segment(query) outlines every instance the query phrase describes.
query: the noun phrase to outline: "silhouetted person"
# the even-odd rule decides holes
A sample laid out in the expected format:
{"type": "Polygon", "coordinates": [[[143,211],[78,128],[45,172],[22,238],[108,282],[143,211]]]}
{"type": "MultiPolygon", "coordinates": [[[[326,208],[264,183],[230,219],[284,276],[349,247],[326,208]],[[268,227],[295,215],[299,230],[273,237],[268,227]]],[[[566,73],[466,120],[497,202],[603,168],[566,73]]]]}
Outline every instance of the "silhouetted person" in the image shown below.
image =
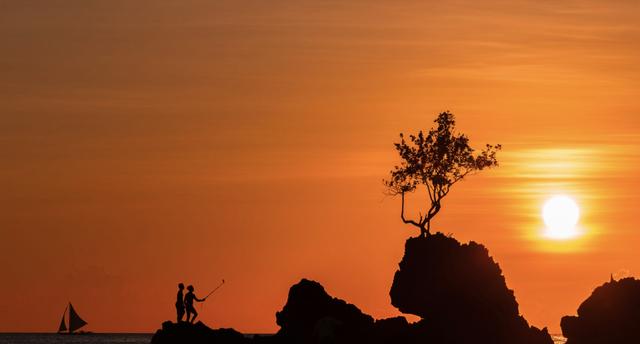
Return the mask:
{"type": "Polygon", "coordinates": [[[178,323],[182,322],[185,312],[185,307],[183,295],[184,286],[183,283],[179,283],[178,286],[178,291],[175,304],[177,313],[177,321],[178,323]]]}
{"type": "Polygon", "coordinates": [[[194,293],[194,288],[191,284],[187,288],[188,291],[184,299],[184,304],[186,308],[187,320],[187,322],[193,323],[198,314],[195,309],[193,304],[194,300],[198,302],[202,302],[206,300],[206,296],[204,299],[198,299],[194,293]],[[191,314],[193,314],[193,318],[191,318],[191,314]]]}

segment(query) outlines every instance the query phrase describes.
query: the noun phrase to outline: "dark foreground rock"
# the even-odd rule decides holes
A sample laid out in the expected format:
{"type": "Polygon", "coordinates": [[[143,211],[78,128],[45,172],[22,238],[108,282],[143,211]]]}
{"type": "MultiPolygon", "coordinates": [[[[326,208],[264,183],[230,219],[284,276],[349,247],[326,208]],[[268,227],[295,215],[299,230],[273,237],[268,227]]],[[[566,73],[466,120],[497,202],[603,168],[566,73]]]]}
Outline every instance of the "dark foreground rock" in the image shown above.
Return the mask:
{"type": "Polygon", "coordinates": [[[162,329],[158,330],[153,336],[151,342],[153,344],[212,344],[216,343],[233,344],[242,344],[250,342],[242,334],[232,329],[211,329],[201,322],[194,324],[190,324],[185,322],[175,323],[168,321],[162,324],[162,329]]]}
{"type": "Polygon", "coordinates": [[[233,329],[211,329],[200,322],[194,325],[167,323],[153,336],[152,344],[237,344],[241,343],[316,344],[352,344],[356,343],[379,344],[554,344],[546,329],[541,330],[530,326],[519,313],[518,306],[512,291],[508,289],[500,268],[489,255],[486,247],[473,242],[463,245],[454,239],[440,234],[410,239],[406,241],[405,254],[395,275],[390,294],[393,305],[403,312],[417,315],[422,318],[419,322],[411,324],[403,317],[375,320],[354,305],[329,295],[319,283],[304,279],[290,288],[287,300],[282,310],[276,313],[276,322],[281,328],[275,336],[247,338],[233,329]]]}
{"type": "Polygon", "coordinates": [[[612,280],[596,288],[591,295],[578,308],[578,316],[566,316],[561,319],[562,334],[568,339],[567,344],[607,344],[630,343],[640,343],[640,280],[632,278],[625,278],[617,281],[612,280]]]}
{"type": "Polygon", "coordinates": [[[512,290],[508,289],[500,267],[489,255],[488,251],[483,245],[473,242],[462,244],[453,238],[438,233],[430,236],[407,239],[405,247],[405,254],[395,275],[390,293],[392,304],[404,313],[419,315],[422,319],[416,326],[420,335],[429,342],[466,343],[553,343],[546,329],[541,330],[530,326],[519,313],[518,305],[512,290]]]}
{"type": "Polygon", "coordinates": [[[332,343],[338,340],[342,341],[357,340],[362,338],[373,328],[374,320],[371,316],[365,314],[355,306],[337,298],[331,297],[318,282],[304,279],[290,288],[287,301],[282,310],[276,313],[276,321],[280,328],[277,334],[277,338],[288,343],[332,343]]]}
{"type": "Polygon", "coordinates": [[[354,305],[337,298],[330,296],[318,282],[303,279],[297,284],[291,287],[286,304],[281,311],[276,313],[276,320],[281,329],[273,338],[278,343],[316,343],[327,344],[331,343],[344,344],[362,343],[373,344],[391,344],[414,343],[420,342],[412,325],[403,317],[375,320],[371,316],[364,313],[354,305]]]}

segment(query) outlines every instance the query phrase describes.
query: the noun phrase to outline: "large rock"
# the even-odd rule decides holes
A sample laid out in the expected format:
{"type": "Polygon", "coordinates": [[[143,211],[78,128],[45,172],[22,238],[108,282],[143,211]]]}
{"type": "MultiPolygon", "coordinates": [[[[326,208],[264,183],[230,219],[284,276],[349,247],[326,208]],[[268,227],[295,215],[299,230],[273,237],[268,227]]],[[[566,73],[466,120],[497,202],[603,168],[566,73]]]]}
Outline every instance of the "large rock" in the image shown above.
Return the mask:
{"type": "Polygon", "coordinates": [[[461,244],[453,238],[438,233],[430,236],[407,239],[405,247],[405,254],[395,275],[390,293],[392,304],[404,313],[408,313],[420,316],[423,320],[415,326],[422,338],[434,342],[461,343],[553,343],[546,329],[541,330],[530,326],[524,318],[520,316],[518,306],[512,290],[507,288],[504,277],[498,264],[489,256],[488,251],[483,245],[473,242],[461,244]]]}
{"type": "Polygon", "coordinates": [[[303,279],[297,284],[291,287],[289,293],[287,301],[282,310],[276,313],[276,321],[280,328],[276,337],[283,342],[292,343],[325,343],[346,342],[357,338],[361,338],[372,329],[374,322],[372,317],[363,313],[355,306],[344,301],[330,296],[318,282],[303,279]]]}
{"type": "Polygon", "coordinates": [[[194,324],[184,322],[178,323],[167,321],[162,324],[162,329],[158,330],[152,337],[151,344],[243,344],[249,342],[243,335],[233,329],[211,329],[201,322],[194,324]]]}
{"type": "Polygon", "coordinates": [[[612,280],[596,288],[591,295],[578,308],[578,316],[566,316],[562,318],[561,325],[564,336],[568,339],[567,344],[597,344],[640,343],[640,280],[632,278],[625,278],[617,281],[612,280]]]}
{"type": "Polygon", "coordinates": [[[503,344],[553,344],[547,330],[530,327],[525,319],[519,315],[518,306],[512,291],[507,288],[499,266],[495,263],[484,246],[473,242],[462,245],[454,239],[440,234],[422,238],[414,238],[407,240],[404,257],[395,275],[391,293],[392,304],[404,312],[419,315],[423,320],[410,325],[404,317],[376,320],[359,310],[356,306],[329,295],[319,283],[304,279],[290,288],[288,298],[282,310],[276,313],[276,322],[281,328],[275,336],[257,337],[249,339],[233,329],[213,330],[201,323],[193,324],[164,322],[162,329],[153,336],[152,344],[228,344],[252,343],[257,344],[351,344],[356,343],[379,344],[475,344],[480,343],[503,344]]]}

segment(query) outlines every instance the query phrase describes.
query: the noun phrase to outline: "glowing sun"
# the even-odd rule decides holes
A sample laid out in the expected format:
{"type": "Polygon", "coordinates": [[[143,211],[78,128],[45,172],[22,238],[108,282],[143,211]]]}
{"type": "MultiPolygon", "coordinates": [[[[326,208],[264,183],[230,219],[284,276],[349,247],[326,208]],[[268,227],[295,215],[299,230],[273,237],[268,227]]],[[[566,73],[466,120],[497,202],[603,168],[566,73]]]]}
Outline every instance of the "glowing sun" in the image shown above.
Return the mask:
{"type": "Polygon", "coordinates": [[[545,235],[548,238],[556,240],[564,240],[576,237],[580,234],[577,226],[580,215],[580,209],[574,200],[567,196],[560,195],[552,197],[545,202],[542,211],[542,216],[546,226],[545,235]]]}

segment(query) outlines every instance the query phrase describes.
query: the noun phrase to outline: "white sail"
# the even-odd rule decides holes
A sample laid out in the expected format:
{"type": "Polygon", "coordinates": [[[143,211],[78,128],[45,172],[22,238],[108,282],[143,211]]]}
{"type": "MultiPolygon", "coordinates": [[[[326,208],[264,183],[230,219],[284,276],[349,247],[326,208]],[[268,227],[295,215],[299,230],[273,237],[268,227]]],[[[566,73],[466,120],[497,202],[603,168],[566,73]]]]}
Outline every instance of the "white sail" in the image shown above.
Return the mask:
{"type": "Polygon", "coordinates": [[[79,316],[74,309],[71,303],[69,303],[69,331],[70,333],[75,331],[79,329],[87,324],[88,323],[81,318],[79,316]]]}

